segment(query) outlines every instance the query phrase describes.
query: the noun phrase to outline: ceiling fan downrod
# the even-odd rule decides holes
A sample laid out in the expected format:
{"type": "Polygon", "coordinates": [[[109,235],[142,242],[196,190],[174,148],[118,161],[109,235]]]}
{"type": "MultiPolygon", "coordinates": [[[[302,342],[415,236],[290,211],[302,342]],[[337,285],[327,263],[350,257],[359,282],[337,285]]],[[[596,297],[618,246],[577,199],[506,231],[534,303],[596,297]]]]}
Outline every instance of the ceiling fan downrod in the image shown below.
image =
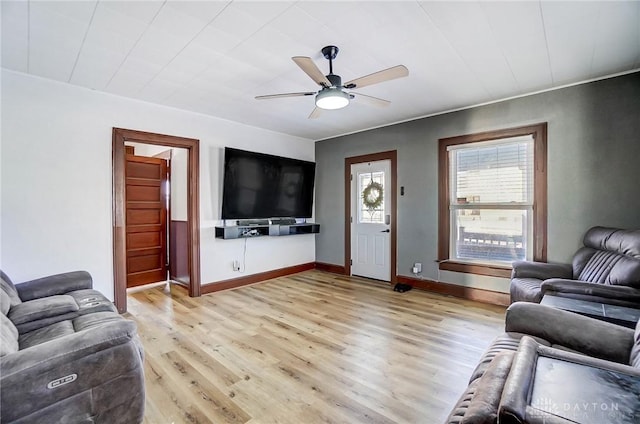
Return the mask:
{"type": "Polygon", "coordinates": [[[328,60],[329,60],[329,68],[330,70],[329,75],[333,75],[333,73],[332,60],[335,59],[339,51],[338,46],[334,46],[330,45],[332,46],[327,46],[322,49],[321,51],[324,57],[328,60]]]}

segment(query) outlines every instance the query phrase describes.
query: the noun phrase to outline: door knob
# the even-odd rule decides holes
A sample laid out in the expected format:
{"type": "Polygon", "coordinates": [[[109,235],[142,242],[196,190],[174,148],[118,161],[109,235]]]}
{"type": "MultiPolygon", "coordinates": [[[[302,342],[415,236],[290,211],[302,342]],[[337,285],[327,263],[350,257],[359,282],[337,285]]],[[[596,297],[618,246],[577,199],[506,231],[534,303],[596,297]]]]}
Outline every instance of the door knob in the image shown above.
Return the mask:
{"type": "Polygon", "coordinates": [[[380,231],[384,233],[388,233],[391,231],[388,229],[380,231]]]}

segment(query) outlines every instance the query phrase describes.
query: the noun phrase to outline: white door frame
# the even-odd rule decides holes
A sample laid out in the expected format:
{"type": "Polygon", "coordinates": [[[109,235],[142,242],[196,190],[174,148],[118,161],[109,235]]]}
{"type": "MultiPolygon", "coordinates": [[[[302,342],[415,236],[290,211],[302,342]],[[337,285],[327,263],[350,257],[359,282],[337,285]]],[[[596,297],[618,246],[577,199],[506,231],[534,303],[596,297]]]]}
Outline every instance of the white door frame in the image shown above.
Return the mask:
{"type": "Polygon", "coordinates": [[[345,256],[345,275],[351,275],[351,218],[353,213],[351,203],[351,165],[359,163],[386,160],[391,161],[391,179],[393,187],[391,191],[391,198],[390,245],[390,259],[391,269],[390,284],[397,284],[397,150],[389,151],[345,158],[345,215],[344,234],[345,248],[344,252],[345,256]]]}

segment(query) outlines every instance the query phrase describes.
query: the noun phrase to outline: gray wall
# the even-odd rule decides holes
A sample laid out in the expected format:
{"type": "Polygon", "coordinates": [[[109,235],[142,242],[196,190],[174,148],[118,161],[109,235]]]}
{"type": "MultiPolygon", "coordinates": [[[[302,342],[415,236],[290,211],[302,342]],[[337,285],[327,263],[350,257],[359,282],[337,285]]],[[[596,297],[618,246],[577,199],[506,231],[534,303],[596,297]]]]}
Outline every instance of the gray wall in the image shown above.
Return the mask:
{"type": "Polygon", "coordinates": [[[594,225],[640,228],[640,72],[623,76],[418,120],[322,141],[316,142],[316,221],[322,225],[322,232],[316,236],[316,261],[344,265],[344,158],[359,155],[395,149],[398,153],[398,179],[396,187],[405,186],[405,196],[398,195],[398,275],[410,275],[412,263],[422,261],[424,278],[505,291],[508,285],[491,286],[488,279],[467,282],[468,276],[438,273],[437,264],[433,262],[437,258],[438,176],[438,138],[453,136],[543,122],[548,122],[548,261],[553,262],[567,262],[580,244],[585,230],[594,225]]]}

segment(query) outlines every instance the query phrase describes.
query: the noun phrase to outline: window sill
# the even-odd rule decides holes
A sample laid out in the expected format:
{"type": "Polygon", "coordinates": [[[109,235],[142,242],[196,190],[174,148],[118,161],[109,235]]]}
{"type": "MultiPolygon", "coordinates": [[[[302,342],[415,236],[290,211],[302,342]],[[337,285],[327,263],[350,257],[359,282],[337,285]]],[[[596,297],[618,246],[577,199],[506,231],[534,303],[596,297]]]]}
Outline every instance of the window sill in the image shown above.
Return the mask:
{"type": "Polygon", "coordinates": [[[475,264],[451,261],[452,260],[446,260],[439,263],[439,269],[449,271],[467,273],[505,278],[510,278],[512,269],[510,266],[475,264]]]}

